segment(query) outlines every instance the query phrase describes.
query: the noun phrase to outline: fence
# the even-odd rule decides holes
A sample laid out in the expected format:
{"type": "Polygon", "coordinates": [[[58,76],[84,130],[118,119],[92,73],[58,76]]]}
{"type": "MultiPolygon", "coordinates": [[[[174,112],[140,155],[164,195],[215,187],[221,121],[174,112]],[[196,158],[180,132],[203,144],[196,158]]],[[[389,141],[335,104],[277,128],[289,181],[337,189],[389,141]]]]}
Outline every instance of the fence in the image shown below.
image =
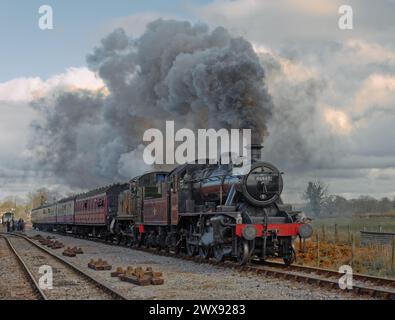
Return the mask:
{"type": "Polygon", "coordinates": [[[374,232],[364,231],[360,231],[361,237],[361,246],[378,245],[391,245],[393,242],[395,237],[395,233],[374,232]]]}
{"type": "MultiPolygon", "coordinates": [[[[320,267],[336,269],[341,265],[348,264],[354,268],[354,272],[370,274],[380,276],[386,276],[395,277],[395,233],[375,231],[366,231],[356,230],[349,225],[343,225],[340,227],[336,224],[332,225],[326,225],[316,226],[313,237],[306,243],[302,240],[296,247],[298,250],[298,262],[301,263],[320,267]]],[[[380,227],[375,230],[382,230],[381,225],[380,227]]]]}

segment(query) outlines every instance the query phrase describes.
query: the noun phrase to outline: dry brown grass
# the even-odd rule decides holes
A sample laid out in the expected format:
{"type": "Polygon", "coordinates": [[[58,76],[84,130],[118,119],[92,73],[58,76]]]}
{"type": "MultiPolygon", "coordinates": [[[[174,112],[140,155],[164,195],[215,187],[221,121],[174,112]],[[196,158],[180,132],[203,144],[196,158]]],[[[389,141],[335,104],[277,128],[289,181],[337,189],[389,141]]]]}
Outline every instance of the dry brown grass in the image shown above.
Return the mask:
{"type": "MultiPolygon", "coordinates": [[[[306,249],[304,253],[298,250],[297,259],[298,264],[313,266],[337,270],[342,265],[351,265],[355,273],[369,274],[376,276],[391,277],[395,278],[395,273],[392,269],[392,246],[379,246],[361,247],[356,244],[353,255],[352,246],[348,243],[344,242],[340,243],[336,243],[324,241],[319,243],[319,258],[317,258],[317,245],[316,241],[306,241],[306,249]]],[[[297,245],[297,249],[299,249],[299,245],[297,245]]]]}

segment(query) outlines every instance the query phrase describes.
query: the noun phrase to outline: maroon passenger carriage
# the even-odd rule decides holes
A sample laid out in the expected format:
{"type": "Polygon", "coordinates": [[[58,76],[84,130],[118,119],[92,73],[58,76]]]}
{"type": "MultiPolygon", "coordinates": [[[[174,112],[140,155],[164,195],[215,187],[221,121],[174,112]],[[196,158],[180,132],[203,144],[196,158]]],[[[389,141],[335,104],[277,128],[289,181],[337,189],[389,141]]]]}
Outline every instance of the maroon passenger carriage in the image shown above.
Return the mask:
{"type": "Polygon", "coordinates": [[[116,184],[100,188],[75,196],[74,223],[72,227],[72,232],[79,235],[106,238],[114,234],[113,230],[115,222],[115,218],[118,212],[118,198],[120,193],[128,188],[128,184],[116,184]]]}
{"type": "Polygon", "coordinates": [[[39,207],[32,210],[32,214],[31,218],[33,225],[33,227],[38,227],[43,230],[50,231],[52,231],[55,227],[57,223],[57,205],[58,204],[55,203],[51,204],[45,204],[39,207]]]}
{"type": "Polygon", "coordinates": [[[117,184],[103,187],[81,194],[63,199],[56,203],[41,206],[32,210],[32,219],[33,227],[42,230],[57,231],[76,234],[85,237],[89,236],[106,238],[110,237],[114,234],[113,229],[115,222],[115,218],[118,212],[118,202],[120,193],[128,188],[128,184],[117,184]]]}
{"type": "Polygon", "coordinates": [[[57,204],[56,225],[55,229],[59,231],[65,232],[70,231],[72,227],[74,224],[74,214],[75,196],[73,196],[60,200],[57,204]]]}

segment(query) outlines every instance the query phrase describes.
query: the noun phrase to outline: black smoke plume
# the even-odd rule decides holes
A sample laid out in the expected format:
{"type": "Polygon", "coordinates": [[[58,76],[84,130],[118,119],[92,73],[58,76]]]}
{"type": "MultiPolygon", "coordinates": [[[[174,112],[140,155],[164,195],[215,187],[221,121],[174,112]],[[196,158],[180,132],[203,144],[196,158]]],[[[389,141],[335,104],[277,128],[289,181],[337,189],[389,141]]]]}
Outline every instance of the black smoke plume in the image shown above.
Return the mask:
{"type": "Polygon", "coordinates": [[[250,128],[261,141],[268,135],[267,123],[271,116],[273,106],[265,84],[265,72],[251,44],[243,38],[234,38],[222,27],[210,31],[206,25],[186,22],[157,20],[148,25],[146,31],[140,38],[130,39],[122,29],[118,29],[102,40],[101,44],[87,58],[88,67],[99,74],[105,83],[108,92],[68,91],[57,91],[34,103],[34,107],[40,111],[42,121],[35,123],[31,149],[39,150],[41,167],[55,176],[60,181],[72,187],[87,188],[104,183],[128,179],[146,169],[142,159],[142,138],[145,130],[151,128],[164,129],[165,120],[174,120],[177,128],[228,128],[250,128]]]}

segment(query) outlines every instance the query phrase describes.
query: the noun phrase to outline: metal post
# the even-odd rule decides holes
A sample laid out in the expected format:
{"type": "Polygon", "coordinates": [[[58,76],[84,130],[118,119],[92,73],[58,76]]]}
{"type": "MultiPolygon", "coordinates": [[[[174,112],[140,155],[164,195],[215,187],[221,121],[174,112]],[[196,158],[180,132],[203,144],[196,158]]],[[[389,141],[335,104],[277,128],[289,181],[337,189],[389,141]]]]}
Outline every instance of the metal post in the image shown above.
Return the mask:
{"type": "Polygon", "coordinates": [[[326,234],[325,225],[322,225],[322,239],[325,243],[326,238],[326,234]]]}
{"type": "Polygon", "coordinates": [[[355,256],[355,238],[353,233],[351,236],[351,250],[352,248],[351,253],[351,265],[353,268],[355,256]]]}
{"type": "Polygon", "coordinates": [[[335,224],[335,243],[339,242],[338,241],[338,231],[337,224],[335,224]]]}
{"type": "Polygon", "coordinates": [[[302,249],[302,239],[299,235],[299,251],[302,252],[303,252],[302,249]]]}
{"type": "Polygon", "coordinates": [[[352,226],[348,225],[348,243],[352,244],[351,243],[351,227],[352,226]]]}
{"type": "Polygon", "coordinates": [[[391,265],[391,270],[393,274],[395,271],[395,260],[394,262],[395,258],[395,236],[393,236],[392,246],[392,250],[391,265]]]}
{"type": "Polygon", "coordinates": [[[317,250],[316,257],[317,259],[316,264],[317,262],[317,267],[321,266],[320,265],[320,254],[319,249],[320,251],[319,240],[319,235],[318,232],[316,236],[317,250]]]}

